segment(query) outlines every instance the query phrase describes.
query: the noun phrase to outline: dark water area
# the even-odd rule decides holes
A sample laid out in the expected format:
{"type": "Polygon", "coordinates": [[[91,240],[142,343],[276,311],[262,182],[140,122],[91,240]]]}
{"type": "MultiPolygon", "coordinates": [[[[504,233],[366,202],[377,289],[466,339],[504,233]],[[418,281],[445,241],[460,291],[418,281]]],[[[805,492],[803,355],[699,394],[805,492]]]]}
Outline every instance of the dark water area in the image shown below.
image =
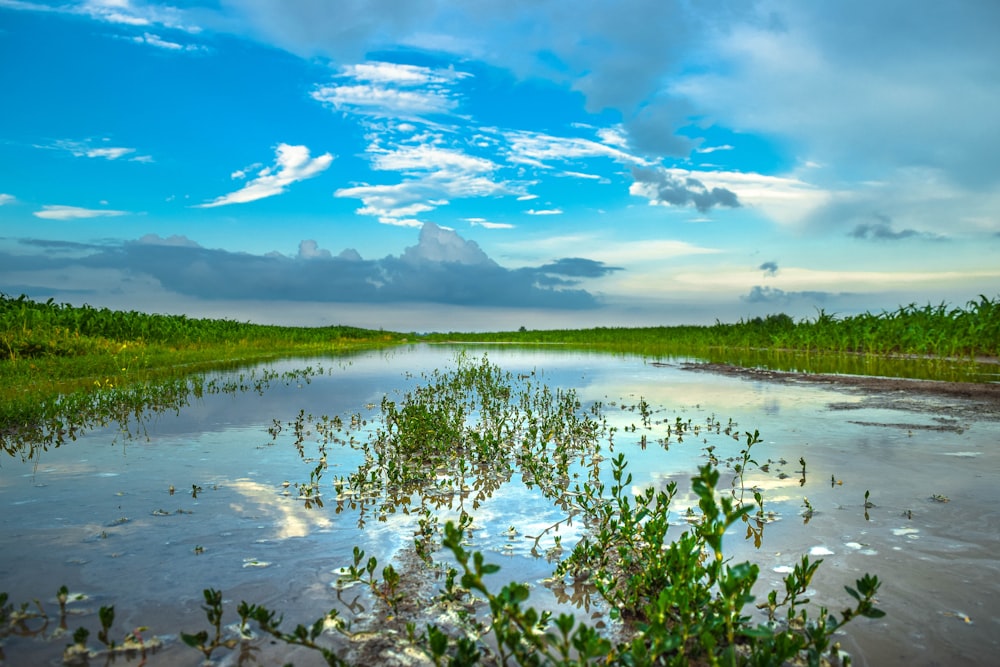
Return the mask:
{"type": "MultiPolygon", "coordinates": [[[[399,562],[412,546],[416,518],[399,512],[381,519],[338,499],[331,480],[357,468],[360,454],[352,448],[330,448],[322,488],[323,507],[305,505],[296,488],[308,481],[319,455],[314,434],[305,438],[300,452],[286,427],[275,439],[268,430],[303,413],[376,424],[380,401],[418,382],[420,373],[454,366],[455,347],[414,346],[326,362],[327,371],[306,382],[276,383],[263,393],[205,395],[179,411],[152,415],[127,436],[117,427],[96,430],[26,461],[4,455],[0,468],[0,587],[15,604],[37,598],[51,610],[60,584],[86,598],[69,603],[68,632],[83,624],[97,634],[96,608],[114,604],[116,634],[143,625],[166,642],[147,665],[200,665],[203,656],[179,642],[178,633],[205,629],[202,588],[222,589],[230,624],[239,600],[261,603],[284,614],[288,624],[311,622],[333,607],[351,611],[360,627],[373,618],[370,601],[335,586],[356,545],[383,563],[399,562]]],[[[878,600],[884,619],[856,619],[838,639],[857,665],[993,665],[1000,648],[1000,515],[996,498],[1000,472],[1000,424],[992,414],[956,398],[865,392],[857,389],[690,372],[675,363],[654,364],[640,358],[545,349],[489,348],[489,360],[515,373],[535,373],[547,386],[574,388],[585,407],[599,401],[614,434],[614,451],[626,453],[635,490],[678,482],[676,536],[684,529],[683,512],[695,502],[688,481],[711,452],[721,460],[737,455],[743,444],[739,438],[706,429],[666,448],[656,444],[677,416],[696,424],[732,424],[735,436],[758,429],[763,441],[752,451],[761,468],[751,468],[744,481],[764,490],[765,508],[775,513],[758,550],[739,533],[728,537],[727,548],[734,561],[751,560],[761,566],[758,600],[805,554],[824,560],[813,582],[813,600],[837,612],[850,604],[844,588],[868,571],[884,581],[878,600]],[[643,400],[653,411],[648,429],[633,407],[643,400]]],[[[559,596],[544,584],[555,564],[532,554],[532,538],[563,517],[541,495],[523,486],[517,475],[475,509],[473,546],[503,567],[497,581],[521,580],[532,584],[532,605],[555,607],[559,596]]],[[[7,664],[57,664],[69,637],[45,640],[9,635],[2,644],[7,664]]],[[[262,663],[291,659],[298,665],[317,664],[315,656],[264,646],[256,658],[262,663]]],[[[563,525],[557,533],[567,551],[579,537],[579,525],[563,525]]],[[[219,651],[220,664],[238,664],[238,652],[219,651]]],[[[547,533],[539,545],[543,553],[554,546],[554,533],[547,533]]],[[[270,365],[277,370],[296,368],[292,360],[270,365]]],[[[602,613],[599,604],[579,613],[602,613]]],[[[444,509],[442,522],[459,512],[444,509]]],[[[139,664],[119,656],[115,664],[139,664]]]]}

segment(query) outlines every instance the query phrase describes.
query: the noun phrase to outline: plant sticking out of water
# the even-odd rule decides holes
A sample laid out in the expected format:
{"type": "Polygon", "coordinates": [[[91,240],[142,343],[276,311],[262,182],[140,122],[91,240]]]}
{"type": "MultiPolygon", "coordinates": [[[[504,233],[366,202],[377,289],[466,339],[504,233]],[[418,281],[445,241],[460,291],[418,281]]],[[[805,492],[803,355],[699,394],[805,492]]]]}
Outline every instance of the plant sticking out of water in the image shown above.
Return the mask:
{"type": "MultiPolygon", "coordinates": [[[[845,590],[856,602],[837,617],[822,606],[816,618],[810,619],[805,594],[821,561],[810,562],[807,555],[785,579],[784,596],[773,590],[759,607],[767,612],[769,623],[753,625],[743,609],[755,599],[751,593],[760,570],[749,562],[732,565],[723,553],[722,538],[727,528],[750,509],[716,493],[719,473],[711,466],[702,467],[692,485],[699,498],[701,521],[673,542],[645,552],[647,559],[644,570],[627,570],[627,554],[623,554],[612,577],[625,582],[610,599],[633,635],[616,645],[598,631],[563,612],[555,617],[526,606],[530,591],[526,585],[512,582],[494,594],[483,579],[500,568],[486,562],[482,554],[463,548],[463,532],[449,522],[445,527],[444,546],[451,550],[461,570],[461,585],[487,600],[493,641],[471,643],[468,635],[455,640],[433,624],[419,640],[435,664],[476,664],[483,661],[517,665],[656,664],[782,665],[804,657],[810,665],[842,662],[839,647],[832,638],[847,623],[857,617],[879,618],[885,614],[874,605],[880,582],[868,573],[845,590]]],[[[597,579],[609,573],[596,552],[579,548],[575,553],[595,564],[597,579]]],[[[650,519],[656,523],[666,504],[660,499],[650,519]]],[[[623,466],[616,461],[617,481],[627,480],[623,466]]],[[[635,524],[624,523],[621,530],[635,529],[635,524]]]]}
{"type": "MultiPolygon", "coordinates": [[[[222,620],[223,616],[222,591],[208,588],[203,590],[205,604],[202,608],[211,627],[211,631],[202,630],[193,634],[181,632],[180,637],[185,644],[200,651],[205,657],[206,662],[210,662],[213,651],[223,647],[231,649],[237,645],[238,640],[233,638],[222,639],[222,620]]],[[[245,626],[245,616],[241,615],[245,626]]]]}
{"type": "Polygon", "coordinates": [[[870,496],[870,490],[866,490],[864,497],[864,517],[866,521],[871,519],[870,518],[868,510],[875,507],[875,504],[869,500],[870,496]]]}
{"type": "Polygon", "coordinates": [[[804,509],[802,515],[804,520],[804,524],[808,524],[814,514],[814,509],[807,497],[803,497],[803,505],[804,509]]]}

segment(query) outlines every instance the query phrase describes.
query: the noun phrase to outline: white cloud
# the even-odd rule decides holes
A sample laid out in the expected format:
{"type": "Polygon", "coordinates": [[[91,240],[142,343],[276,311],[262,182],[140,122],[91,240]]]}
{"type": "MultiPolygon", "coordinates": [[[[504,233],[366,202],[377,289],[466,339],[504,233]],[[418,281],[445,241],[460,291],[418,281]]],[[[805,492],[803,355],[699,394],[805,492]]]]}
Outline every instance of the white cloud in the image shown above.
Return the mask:
{"type": "Polygon", "coordinates": [[[367,62],[341,68],[339,77],[350,83],[318,86],[311,95],[315,100],[332,106],[339,111],[399,118],[417,118],[430,114],[451,114],[459,104],[451,89],[451,84],[470,75],[450,69],[437,69],[384,62],[367,62]]]}
{"type": "Polygon", "coordinates": [[[176,42],[166,40],[158,35],[144,31],[143,35],[133,37],[131,41],[139,44],[143,44],[170,51],[183,52],[196,52],[208,50],[205,47],[193,44],[183,44],[176,42]]]}
{"type": "Polygon", "coordinates": [[[97,21],[134,27],[157,26],[193,33],[201,32],[201,28],[187,20],[192,14],[176,7],[161,5],[137,4],[129,0],[87,0],[73,4],[48,5],[24,0],[0,0],[0,7],[28,11],[51,12],[86,16],[97,21]]]}
{"type": "Polygon", "coordinates": [[[43,205],[42,210],[33,213],[34,216],[45,219],[58,220],[66,220],[83,219],[101,217],[110,217],[126,215],[130,213],[126,211],[103,209],[88,209],[79,207],[59,205],[43,205]]]}
{"type": "Polygon", "coordinates": [[[550,209],[542,209],[538,210],[534,209],[530,209],[526,212],[528,215],[539,216],[560,215],[563,214],[563,210],[558,208],[554,208],[550,209]]]}
{"type": "Polygon", "coordinates": [[[368,62],[344,66],[341,71],[343,76],[357,80],[381,83],[390,83],[402,86],[417,86],[444,83],[472,76],[467,73],[457,71],[452,68],[444,69],[433,69],[425,67],[387,62],[368,62]]]}
{"type": "Polygon", "coordinates": [[[298,258],[307,260],[316,259],[332,259],[332,254],[329,250],[320,248],[315,240],[302,240],[299,245],[298,258]]]}
{"type": "Polygon", "coordinates": [[[321,86],[310,95],[317,101],[332,105],[336,110],[385,116],[404,117],[418,117],[425,114],[440,114],[449,113],[457,106],[457,102],[445,93],[437,91],[412,91],[387,88],[369,84],[361,85],[321,86]]]}
{"type": "Polygon", "coordinates": [[[447,204],[454,199],[522,194],[524,185],[496,178],[495,174],[502,167],[490,159],[469,154],[459,148],[443,146],[445,136],[427,132],[387,149],[376,142],[369,147],[368,154],[373,170],[399,172],[404,177],[400,183],[378,185],[362,184],[335,191],[335,197],[352,197],[361,199],[364,204],[356,213],[378,217],[385,224],[411,224],[418,222],[412,217],[447,204]]]}
{"type": "Polygon", "coordinates": [[[196,208],[208,208],[232,204],[250,202],[284,193],[292,183],[311,178],[326,170],[334,159],[330,152],[311,159],[307,146],[294,146],[282,143],[276,149],[276,160],[274,166],[262,169],[257,176],[238,191],[221,196],[210,202],[196,206],[196,208]]]}
{"type": "Polygon", "coordinates": [[[12,204],[16,201],[15,197],[9,194],[0,193],[0,206],[12,204]]]}
{"type": "Polygon", "coordinates": [[[37,148],[64,150],[76,157],[98,158],[110,160],[116,160],[128,156],[129,161],[149,163],[153,161],[153,157],[146,155],[135,155],[137,148],[103,145],[108,143],[110,139],[104,138],[101,143],[95,146],[95,141],[91,139],[82,141],[66,140],[58,140],[49,145],[36,145],[37,148]]]}
{"type": "Polygon", "coordinates": [[[100,21],[131,26],[159,26],[194,33],[200,32],[201,28],[188,22],[190,14],[172,6],[140,4],[135,3],[130,0],[86,0],[80,5],[59,10],[83,14],[100,21]]]}
{"type": "Polygon", "coordinates": [[[521,131],[511,131],[503,134],[509,144],[509,159],[513,162],[521,162],[537,166],[542,165],[547,161],[564,161],[584,158],[605,157],[625,164],[646,165],[647,161],[613,146],[580,137],[559,137],[539,132],[521,131]]]}
{"type": "Polygon", "coordinates": [[[110,147],[108,148],[98,148],[88,149],[85,153],[86,157],[95,158],[105,158],[109,160],[114,160],[134,152],[136,150],[132,148],[116,147],[110,147]]]}
{"type": "Polygon", "coordinates": [[[483,218],[466,218],[465,220],[473,226],[480,226],[487,229],[513,229],[515,225],[504,223],[491,222],[483,218]]]}
{"type": "Polygon", "coordinates": [[[460,151],[440,148],[426,143],[414,146],[403,146],[394,150],[384,150],[376,149],[371,160],[373,169],[406,172],[410,173],[418,171],[460,173],[469,174],[488,173],[497,169],[498,165],[490,160],[469,155],[460,151]]]}
{"type": "Polygon", "coordinates": [[[734,149],[733,145],[725,144],[724,145],[695,148],[695,152],[702,154],[708,154],[713,153],[719,151],[728,151],[734,149]]]}

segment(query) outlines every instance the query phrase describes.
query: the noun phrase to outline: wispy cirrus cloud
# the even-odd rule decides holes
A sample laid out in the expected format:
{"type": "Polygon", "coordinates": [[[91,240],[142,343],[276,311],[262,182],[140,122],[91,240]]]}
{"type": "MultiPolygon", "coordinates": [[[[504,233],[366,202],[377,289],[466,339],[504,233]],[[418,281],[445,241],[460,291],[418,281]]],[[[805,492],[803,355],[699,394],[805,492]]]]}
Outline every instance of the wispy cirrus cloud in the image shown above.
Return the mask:
{"type": "Polygon", "coordinates": [[[264,168],[240,190],[221,196],[210,202],[198,205],[194,208],[209,208],[233,204],[247,203],[284,193],[291,184],[314,177],[327,169],[335,158],[329,152],[311,159],[309,149],[305,146],[294,146],[283,143],[277,146],[275,165],[264,168]]]}
{"type": "Polygon", "coordinates": [[[488,229],[511,229],[515,228],[515,225],[507,223],[503,223],[491,222],[484,218],[477,218],[465,218],[465,221],[469,223],[472,226],[479,226],[488,229]]]}
{"type": "Polygon", "coordinates": [[[0,193],[0,206],[12,204],[16,202],[16,198],[12,195],[3,193],[0,193]]]}
{"type": "Polygon", "coordinates": [[[190,13],[173,6],[138,3],[128,0],[86,0],[72,4],[46,4],[24,0],[0,0],[0,6],[23,11],[50,12],[84,16],[100,22],[135,27],[155,26],[195,33],[201,32],[201,28],[190,20],[190,13]]]}
{"type": "Polygon", "coordinates": [[[451,114],[458,106],[458,99],[452,88],[454,83],[471,75],[451,69],[439,69],[385,62],[369,62],[341,67],[337,82],[318,86],[311,94],[312,98],[337,110],[360,114],[368,114],[382,117],[419,119],[428,115],[451,114]]]}
{"type": "Polygon", "coordinates": [[[139,44],[151,46],[168,51],[190,53],[206,52],[208,49],[204,46],[196,44],[184,44],[162,38],[160,35],[147,32],[142,33],[144,34],[131,37],[130,41],[139,44]]]}
{"type": "Polygon", "coordinates": [[[460,148],[442,145],[446,139],[441,134],[427,133],[402,142],[394,143],[388,148],[378,144],[370,145],[368,153],[373,170],[399,172],[404,180],[395,184],[361,184],[337,190],[334,195],[339,198],[359,198],[364,205],[356,213],[375,217],[384,224],[411,226],[419,226],[422,222],[415,217],[449,203],[452,199],[523,194],[525,185],[498,177],[497,173],[503,166],[489,159],[471,154],[460,148]]]}
{"type": "Polygon", "coordinates": [[[42,210],[34,212],[33,215],[38,218],[54,220],[69,220],[84,219],[102,217],[112,217],[128,215],[128,211],[105,209],[91,209],[80,207],[60,205],[43,205],[42,210]]]}
{"type": "Polygon", "coordinates": [[[622,149],[626,146],[624,137],[620,131],[613,130],[598,130],[597,135],[603,141],[596,141],[582,137],[561,137],[539,132],[521,131],[510,131],[503,133],[507,144],[507,157],[510,162],[545,167],[546,163],[555,161],[562,162],[582,159],[603,157],[625,164],[647,166],[651,163],[622,149]]]}
{"type": "Polygon", "coordinates": [[[66,151],[76,157],[81,157],[114,160],[125,158],[131,161],[146,163],[153,162],[152,156],[137,154],[137,148],[110,145],[110,138],[104,138],[98,141],[87,139],[81,141],[73,140],[57,140],[49,144],[35,144],[37,148],[66,151]]]}

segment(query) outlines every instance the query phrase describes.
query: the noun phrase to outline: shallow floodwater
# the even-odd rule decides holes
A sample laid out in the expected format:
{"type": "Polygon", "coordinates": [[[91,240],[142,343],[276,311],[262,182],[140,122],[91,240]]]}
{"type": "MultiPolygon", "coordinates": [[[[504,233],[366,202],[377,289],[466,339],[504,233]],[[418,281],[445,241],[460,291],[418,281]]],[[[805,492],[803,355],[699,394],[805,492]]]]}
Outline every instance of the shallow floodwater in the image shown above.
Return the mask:
{"type": "MultiPolygon", "coordinates": [[[[814,579],[814,600],[837,612],[851,602],[842,588],[869,571],[883,580],[878,604],[886,618],[853,620],[841,642],[857,665],[993,664],[1000,647],[1000,518],[996,496],[1000,474],[1000,423],[952,399],[897,394],[873,396],[829,387],[720,376],[627,357],[538,349],[488,348],[489,360],[514,373],[532,373],[550,387],[574,388],[585,405],[601,401],[609,424],[616,427],[614,448],[627,454],[635,488],[676,480],[683,490],[674,501],[679,515],[692,499],[685,485],[709,452],[721,460],[739,454],[743,432],[759,429],[762,440],[751,454],[767,471],[752,469],[745,481],[765,489],[765,507],[778,519],[766,526],[760,550],[734,534],[726,546],[735,560],[751,559],[761,565],[760,600],[805,553],[825,561],[814,579]],[[675,418],[729,426],[741,439],[714,432],[658,444],[675,418]],[[648,429],[635,407],[643,399],[653,411],[648,429]],[[814,513],[805,521],[806,498],[814,513]]],[[[201,591],[209,586],[224,591],[229,623],[239,600],[260,603],[284,614],[290,627],[352,603],[360,625],[369,609],[335,587],[339,568],[350,564],[355,544],[385,564],[411,545],[416,518],[394,513],[383,521],[333,500],[332,477],[349,474],[360,461],[354,449],[329,449],[321,506],[306,507],[294,485],[307,482],[318,452],[308,436],[300,454],[285,429],[275,440],[267,429],[304,413],[374,421],[383,396],[396,397],[427,371],[454,367],[456,348],[416,346],[321,362],[327,371],[308,382],[275,383],[264,394],[206,395],[176,413],[152,415],[130,437],[116,428],[99,430],[26,461],[6,456],[0,463],[0,587],[15,604],[38,598],[52,609],[59,585],[88,597],[70,604],[69,631],[85,624],[96,638],[98,606],[115,605],[115,636],[142,624],[167,643],[147,664],[199,665],[201,654],[178,641],[177,633],[206,629],[201,591]]],[[[518,579],[535,584],[550,575],[554,564],[531,554],[532,536],[563,517],[540,496],[519,485],[517,476],[475,510],[475,546],[503,567],[496,580],[518,579]]],[[[68,638],[42,642],[30,637],[9,636],[2,647],[8,664],[57,663],[68,638]]],[[[531,602],[553,605],[553,594],[538,583],[531,602]]],[[[576,542],[575,526],[559,528],[564,548],[576,542]]],[[[269,365],[279,370],[301,367],[302,361],[269,365]]],[[[313,664],[314,656],[294,655],[295,664],[313,664]]],[[[551,533],[539,545],[553,547],[551,533]]]]}

